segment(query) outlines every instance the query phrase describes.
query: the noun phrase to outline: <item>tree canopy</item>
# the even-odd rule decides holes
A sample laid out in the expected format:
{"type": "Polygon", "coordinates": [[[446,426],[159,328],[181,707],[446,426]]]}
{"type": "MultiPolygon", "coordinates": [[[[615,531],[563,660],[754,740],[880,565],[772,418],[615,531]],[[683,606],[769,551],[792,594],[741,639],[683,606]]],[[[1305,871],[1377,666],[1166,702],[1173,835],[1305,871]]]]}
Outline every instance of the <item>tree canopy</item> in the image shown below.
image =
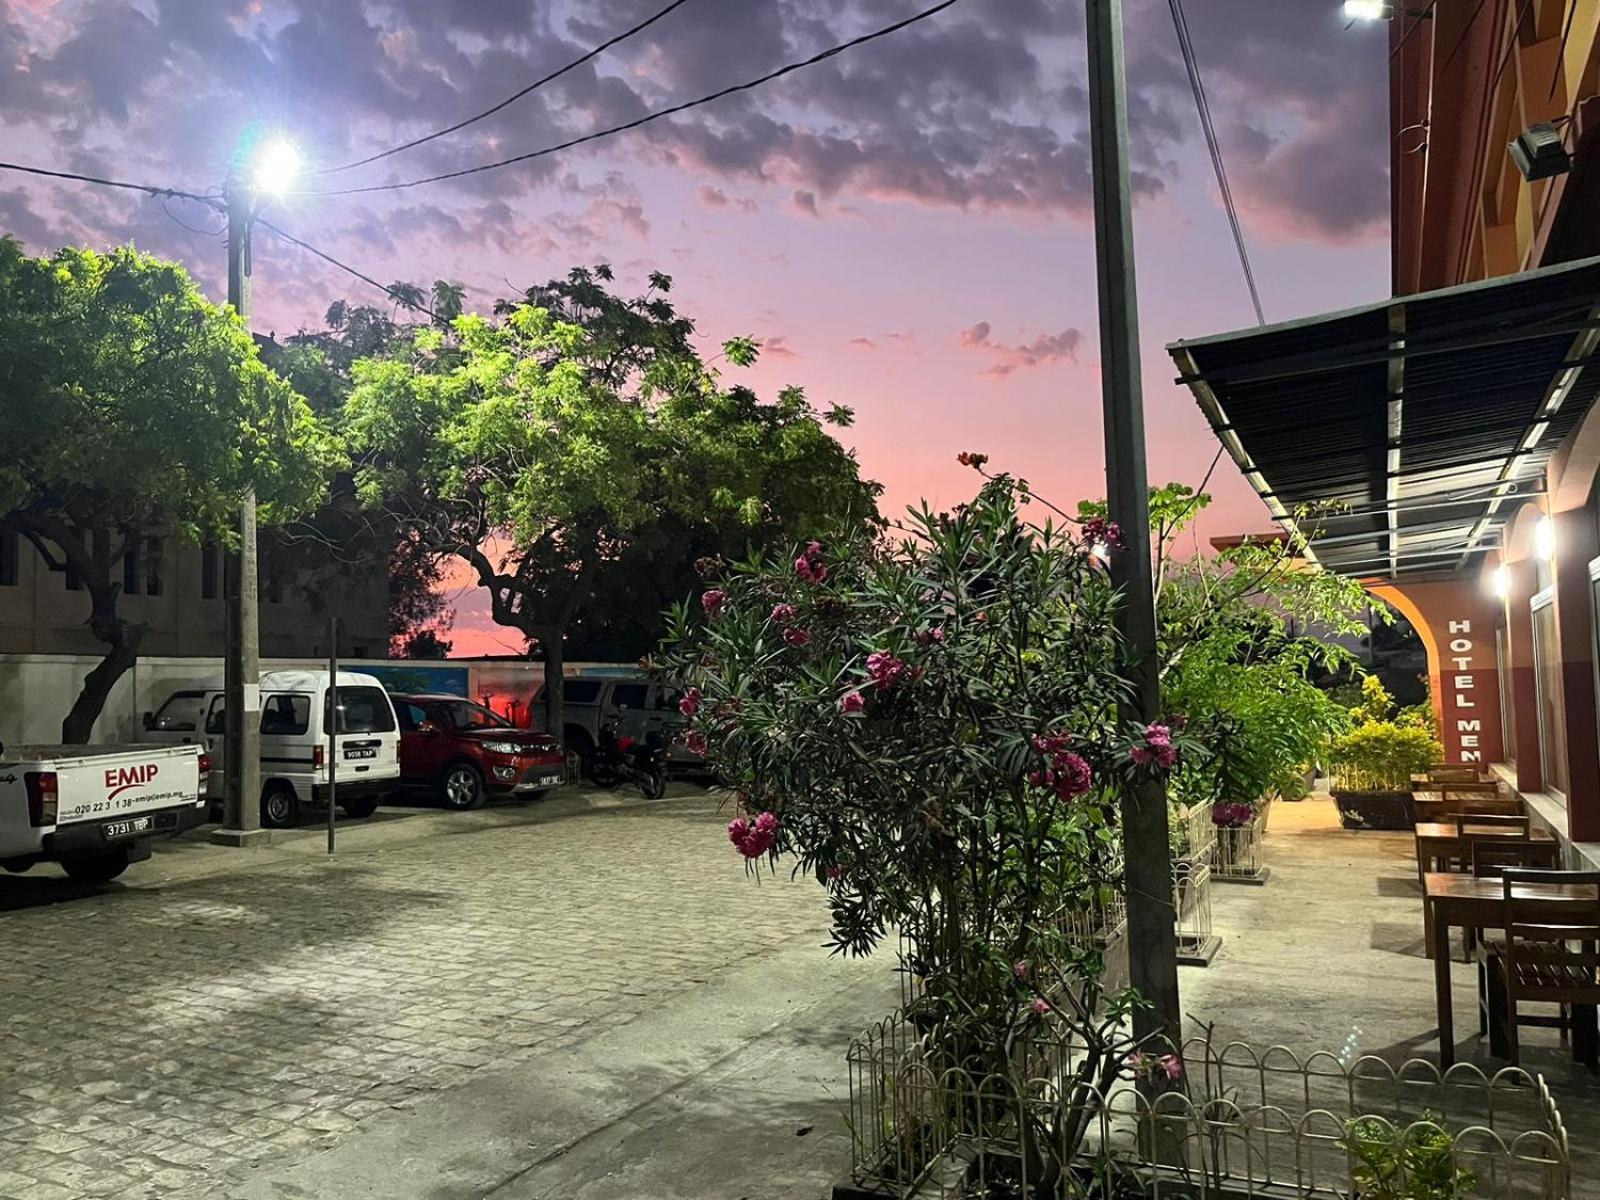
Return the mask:
{"type": "Polygon", "coordinates": [[[5,430],[7,453],[0,461],[0,525],[29,541],[48,565],[81,580],[91,605],[90,628],[107,649],[62,726],[65,741],[85,741],[112,684],[135,659],[142,630],[118,614],[122,556],[139,538],[232,539],[240,496],[254,486],[264,525],[283,521],[317,506],[341,457],[336,441],[299,394],[261,362],[253,339],[234,312],[204,300],[183,268],[124,247],[108,254],[65,248],[49,258],[28,258],[15,240],[0,237],[0,291],[6,316],[0,324],[0,427],[5,430]]]}
{"type": "MultiPolygon", "coordinates": [[[[601,597],[658,614],[661,595],[620,592],[648,573],[682,582],[695,558],[787,540],[838,517],[875,522],[877,486],[861,479],[855,460],[827,429],[850,422],[847,408],[818,412],[797,387],[766,403],[747,387],[728,387],[694,347],[694,325],[667,300],[671,280],[657,273],[644,296],[623,299],[610,293],[611,272],[602,266],[532,290],[525,301],[502,305],[494,319],[462,314],[443,329],[414,330],[391,355],[357,362],[346,425],[364,500],[398,514],[432,549],[465,558],[490,596],[493,619],[538,642],[551,679],[560,674],[567,631],[601,597]]],[[[757,348],[748,337],[726,341],[718,358],[738,367],[754,362],[757,348]]],[[[547,688],[547,722],[560,729],[560,688],[547,688]]]]}

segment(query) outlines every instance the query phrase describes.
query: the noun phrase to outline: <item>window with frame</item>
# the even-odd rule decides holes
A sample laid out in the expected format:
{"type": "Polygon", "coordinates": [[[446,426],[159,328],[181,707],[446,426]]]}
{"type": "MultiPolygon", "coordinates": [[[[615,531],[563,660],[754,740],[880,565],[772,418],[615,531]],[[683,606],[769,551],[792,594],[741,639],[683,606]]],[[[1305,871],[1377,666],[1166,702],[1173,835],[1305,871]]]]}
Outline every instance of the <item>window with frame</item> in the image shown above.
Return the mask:
{"type": "Polygon", "coordinates": [[[1565,718],[1562,690],[1562,668],[1553,589],[1544,589],[1531,600],[1537,712],[1542,772],[1545,790],[1564,796],[1568,789],[1565,718]]]}
{"type": "Polygon", "coordinates": [[[642,710],[646,704],[648,685],[642,682],[636,683],[619,683],[614,685],[611,697],[611,705],[615,708],[626,708],[630,710],[642,710]]]}
{"type": "Polygon", "coordinates": [[[180,691],[172,694],[153,715],[152,730],[166,732],[193,732],[197,729],[204,704],[205,693],[201,691],[180,691]]]}
{"type": "MultiPolygon", "coordinates": [[[[339,719],[337,732],[341,734],[387,732],[396,729],[395,716],[386,692],[382,688],[368,685],[338,686],[339,719]]],[[[328,726],[331,694],[325,694],[324,717],[324,728],[328,726]]]]}

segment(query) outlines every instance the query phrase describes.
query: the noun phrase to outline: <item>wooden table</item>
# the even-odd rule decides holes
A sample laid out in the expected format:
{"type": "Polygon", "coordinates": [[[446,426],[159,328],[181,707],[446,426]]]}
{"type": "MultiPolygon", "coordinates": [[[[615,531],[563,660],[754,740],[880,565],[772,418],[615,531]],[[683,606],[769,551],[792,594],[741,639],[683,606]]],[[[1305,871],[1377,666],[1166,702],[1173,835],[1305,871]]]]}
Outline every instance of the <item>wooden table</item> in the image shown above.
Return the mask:
{"type": "MultiPolygon", "coordinates": [[[[1419,822],[1414,827],[1420,879],[1425,872],[1436,869],[1440,859],[1460,855],[1464,857],[1468,852],[1455,822],[1419,822]]],[[[1477,837],[1496,838],[1521,838],[1521,832],[1492,824],[1476,825],[1470,823],[1464,827],[1467,838],[1477,837]]],[[[1548,830],[1533,829],[1528,836],[1532,842],[1550,843],[1555,839],[1548,830]]]]}
{"type": "MultiPolygon", "coordinates": [[[[1434,962],[1441,1070],[1454,1064],[1454,1035],[1450,970],[1449,931],[1452,926],[1462,928],[1494,928],[1500,921],[1503,890],[1502,879],[1451,873],[1426,872],[1423,876],[1427,945],[1434,962]]],[[[1535,916],[1560,920],[1561,906],[1577,901],[1593,907],[1593,885],[1557,884],[1525,884],[1516,886],[1512,895],[1519,900],[1538,902],[1535,916]]]]}
{"type": "Polygon", "coordinates": [[[1525,811],[1522,802],[1517,796],[1465,795],[1458,793],[1447,801],[1442,790],[1421,790],[1412,792],[1413,810],[1417,822],[1437,822],[1449,814],[1450,806],[1464,802],[1475,811],[1509,815],[1520,815],[1525,811]]]}

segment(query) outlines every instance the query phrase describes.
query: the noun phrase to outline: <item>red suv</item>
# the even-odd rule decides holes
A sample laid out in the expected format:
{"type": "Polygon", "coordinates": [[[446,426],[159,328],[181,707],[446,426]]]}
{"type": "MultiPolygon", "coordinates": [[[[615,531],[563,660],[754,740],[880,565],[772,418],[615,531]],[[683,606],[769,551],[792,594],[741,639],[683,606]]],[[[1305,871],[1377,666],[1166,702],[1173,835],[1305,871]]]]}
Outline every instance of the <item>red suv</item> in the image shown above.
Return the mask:
{"type": "Polygon", "coordinates": [[[518,728],[489,709],[460,697],[444,695],[391,695],[401,731],[399,751],[402,787],[439,788],[448,807],[462,810],[480,807],[490,796],[534,800],[565,781],[566,757],[558,740],[544,733],[518,728]]]}

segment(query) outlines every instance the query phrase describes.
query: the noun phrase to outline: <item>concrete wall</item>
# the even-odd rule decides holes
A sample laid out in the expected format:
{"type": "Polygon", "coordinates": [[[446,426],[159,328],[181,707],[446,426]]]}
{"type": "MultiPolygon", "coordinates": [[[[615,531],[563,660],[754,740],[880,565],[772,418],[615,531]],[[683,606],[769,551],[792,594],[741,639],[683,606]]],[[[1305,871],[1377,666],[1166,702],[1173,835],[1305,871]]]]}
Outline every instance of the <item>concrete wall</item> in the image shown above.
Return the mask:
{"type": "MultiPolygon", "coordinates": [[[[323,570],[315,587],[296,579],[295,556],[312,553],[273,541],[270,534],[262,538],[260,627],[262,654],[280,657],[325,655],[328,613],[337,610],[343,622],[340,652],[352,657],[381,658],[388,652],[388,581],[386,571],[350,571],[332,578],[323,570]]],[[[146,627],[141,649],[150,656],[201,656],[221,654],[224,647],[225,604],[221,586],[221,554],[216,550],[168,542],[159,545],[153,557],[147,542],[118,605],[122,615],[146,627]],[[160,581],[157,595],[149,595],[152,576],[160,581]]],[[[15,571],[0,571],[0,654],[91,655],[104,650],[87,628],[90,604],[87,592],[70,588],[65,573],[51,570],[29,543],[25,542],[0,548],[0,555],[15,571]]]]}

